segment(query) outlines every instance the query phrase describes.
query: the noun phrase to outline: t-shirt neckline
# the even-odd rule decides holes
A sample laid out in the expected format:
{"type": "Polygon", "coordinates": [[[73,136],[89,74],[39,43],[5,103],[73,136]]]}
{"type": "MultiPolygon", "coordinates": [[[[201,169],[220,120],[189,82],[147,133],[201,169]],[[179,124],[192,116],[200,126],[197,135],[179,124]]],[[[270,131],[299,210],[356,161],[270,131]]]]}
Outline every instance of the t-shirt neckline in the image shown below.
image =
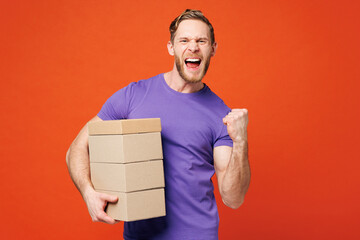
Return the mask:
{"type": "Polygon", "coordinates": [[[204,93],[208,90],[208,86],[204,83],[204,87],[200,90],[196,92],[190,93],[185,93],[179,92],[173,89],[169,86],[165,80],[164,75],[164,73],[160,74],[160,77],[162,84],[165,88],[166,89],[173,94],[180,96],[186,97],[190,97],[202,95],[204,93]]]}

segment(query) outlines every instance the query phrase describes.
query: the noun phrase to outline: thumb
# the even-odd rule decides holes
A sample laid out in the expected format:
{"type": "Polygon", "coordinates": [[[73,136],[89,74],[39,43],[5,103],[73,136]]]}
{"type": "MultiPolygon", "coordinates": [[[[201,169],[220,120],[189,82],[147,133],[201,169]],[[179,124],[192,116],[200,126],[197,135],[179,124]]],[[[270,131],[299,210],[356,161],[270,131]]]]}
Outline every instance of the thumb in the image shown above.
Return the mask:
{"type": "Polygon", "coordinates": [[[102,196],[102,199],[107,201],[108,202],[114,203],[118,201],[118,197],[113,195],[105,194],[105,192],[102,196]]]}
{"type": "Polygon", "coordinates": [[[227,117],[224,117],[223,120],[224,125],[227,125],[227,117]]]}

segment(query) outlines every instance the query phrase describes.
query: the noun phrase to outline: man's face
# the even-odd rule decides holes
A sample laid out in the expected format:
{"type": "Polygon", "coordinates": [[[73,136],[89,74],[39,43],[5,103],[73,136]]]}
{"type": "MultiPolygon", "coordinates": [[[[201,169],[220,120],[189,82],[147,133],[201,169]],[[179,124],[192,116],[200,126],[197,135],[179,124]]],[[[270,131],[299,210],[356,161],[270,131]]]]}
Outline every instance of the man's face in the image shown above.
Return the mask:
{"type": "Polygon", "coordinates": [[[180,76],[188,83],[196,83],[202,80],[202,79],[206,73],[210,63],[210,58],[215,54],[216,46],[216,42],[212,45],[210,41],[210,30],[206,23],[199,20],[185,20],[180,23],[175,35],[173,44],[170,42],[168,43],[169,53],[175,57],[175,64],[180,76]]]}

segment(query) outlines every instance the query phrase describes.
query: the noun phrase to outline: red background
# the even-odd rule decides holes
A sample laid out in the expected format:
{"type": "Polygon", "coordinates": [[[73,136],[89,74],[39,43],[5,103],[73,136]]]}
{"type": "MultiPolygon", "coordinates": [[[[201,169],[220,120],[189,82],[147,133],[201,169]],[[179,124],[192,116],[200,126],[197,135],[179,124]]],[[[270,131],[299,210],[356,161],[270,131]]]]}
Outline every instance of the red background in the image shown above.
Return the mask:
{"type": "Polygon", "coordinates": [[[220,217],[220,239],[359,239],[360,201],[359,182],[360,104],[359,89],[360,37],[359,2],[346,0],[296,1],[277,0],[271,1],[104,1],[9,1],[0,1],[1,145],[0,187],[1,191],[0,208],[1,216],[0,239],[99,239],[103,237],[122,238],[122,223],[114,226],[92,222],[82,199],[70,179],[65,162],[66,150],[83,125],[98,112],[105,101],[111,94],[133,81],[147,78],[172,68],[173,58],[167,54],[166,43],[169,38],[168,27],[171,21],[186,8],[201,9],[213,24],[219,47],[204,81],[232,108],[249,108],[249,155],[252,172],[251,185],[243,206],[236,210],[229,209],[222,204],[216,188],[220,217]]]}

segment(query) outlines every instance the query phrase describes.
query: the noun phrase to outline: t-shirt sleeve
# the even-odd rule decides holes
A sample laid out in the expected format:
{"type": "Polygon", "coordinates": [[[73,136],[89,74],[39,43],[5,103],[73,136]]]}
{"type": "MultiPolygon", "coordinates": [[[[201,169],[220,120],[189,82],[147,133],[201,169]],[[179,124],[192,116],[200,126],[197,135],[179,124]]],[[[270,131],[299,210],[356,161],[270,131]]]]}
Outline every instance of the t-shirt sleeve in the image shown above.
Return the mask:
{"type": "Polygon", "coordinates": [[[128,118],[129,110],[130,105],[133,93],[135,83],[132,83],[127,86],[121,89],[116,92],[105,102],[97,116],[103,120],[111,120],[126,119],[128,118]]]}
{"type": "Polygon", "coordinates": [[[233,142],[231,138],[230,138],[228,134],[226,125],[223,125],[221,129],[220,133],[215,141],[214,146],[214,147],[221,146],[228,146],[232,147],[233,146],[233,142]]]}

